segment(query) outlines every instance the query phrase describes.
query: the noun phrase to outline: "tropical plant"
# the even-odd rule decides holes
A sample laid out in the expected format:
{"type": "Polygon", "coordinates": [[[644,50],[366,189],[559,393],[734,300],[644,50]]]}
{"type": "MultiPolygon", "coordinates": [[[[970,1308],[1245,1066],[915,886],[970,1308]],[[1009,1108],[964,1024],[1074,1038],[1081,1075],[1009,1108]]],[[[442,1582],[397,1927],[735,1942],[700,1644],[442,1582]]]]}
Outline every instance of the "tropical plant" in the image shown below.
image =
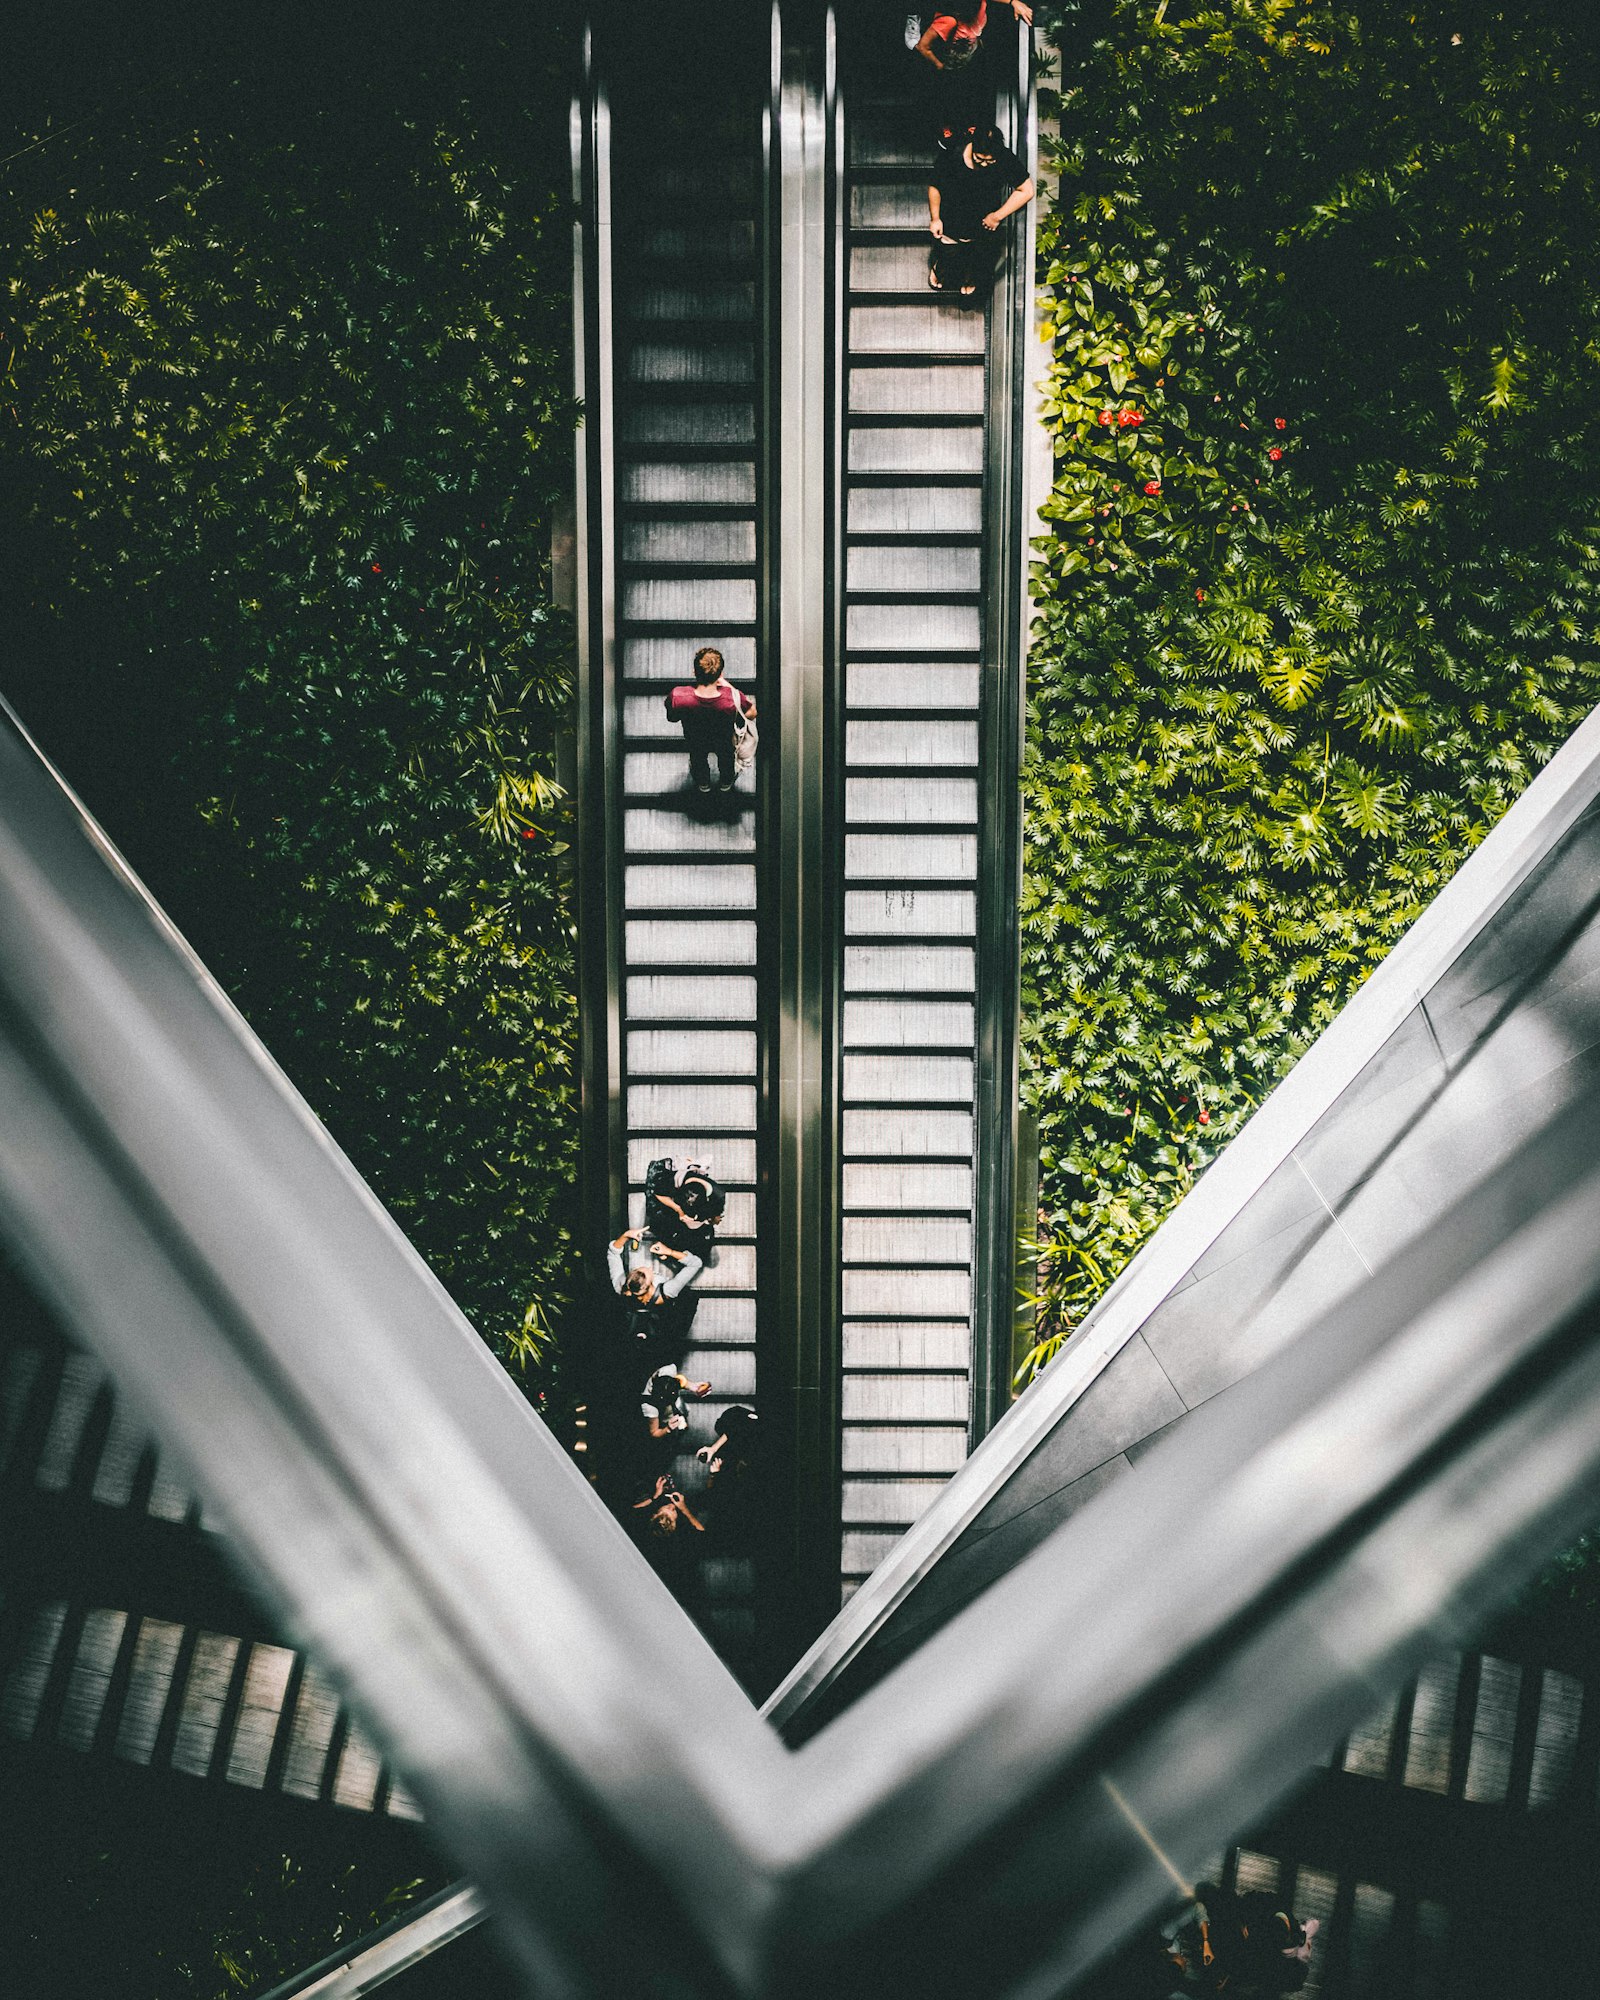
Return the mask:
{"type": "Polygon", "coordinates": [[[492,9],[378,60],[366,38],[331,31],[315,68],[258,22],[173,89],[18,159],[29,198],[5,260],[11,342],[2,395],[19,653],[9,690],[468,1313],[508,1360],[531,1360],[563,1291],[575,1149],[568,806],[556,766],[569,703],[573,632],[550,598],[551,512],[571,484],[570,228],[564,183],[567,31],[492,9]]]}
{"type": "Polygon", "coordinates": [[[1600,202],[1594,171],[1600,80],[1591,39],[1564,8],[1233,0],[1207,5],[1088,1],[1049,9],[1064,54],[1056,196],[1041,218],[1039,288],[1055,351],[1045,402],[1057,460],[1033,577],[1038,613],[1030,669],[1024,941],[1026,1093],[1040,1117],[1042,1182],[1059,1280],[1049,1348],[1382,956],[1597,698],[1600,202]]]}

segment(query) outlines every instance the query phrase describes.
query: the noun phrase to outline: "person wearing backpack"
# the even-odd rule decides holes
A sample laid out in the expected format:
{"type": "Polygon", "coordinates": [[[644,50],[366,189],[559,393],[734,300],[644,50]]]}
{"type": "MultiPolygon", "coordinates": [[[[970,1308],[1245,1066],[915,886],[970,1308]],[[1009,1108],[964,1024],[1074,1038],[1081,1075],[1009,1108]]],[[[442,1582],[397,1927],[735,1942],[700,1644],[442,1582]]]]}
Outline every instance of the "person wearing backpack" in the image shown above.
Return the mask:
{"type": "Polygon", "coordinates": [[[741,726],[747,731],[752,727],[757,708],[754,700],[726,680],[724,658],[716,648],[702,647],[693,658],[693,683],[672,687],[665,704],[668,720],[681,725],[689,757],[691,778],[699,793],[712,792],[711,762],[714,757],[717,765],[717,789],[730,793],[735,787],[739,759],[737,739],[741,726]]]}
{"type": "Polygon", "coordinates": [[[707,1256],[724,1213],[725,1198],[709,1171],[697,1163],[687,1163],[680,1172],[671,1158],[649,1162],[645,1179],[645,1227],[652,1239],[673,1249],[707,1256]]]}

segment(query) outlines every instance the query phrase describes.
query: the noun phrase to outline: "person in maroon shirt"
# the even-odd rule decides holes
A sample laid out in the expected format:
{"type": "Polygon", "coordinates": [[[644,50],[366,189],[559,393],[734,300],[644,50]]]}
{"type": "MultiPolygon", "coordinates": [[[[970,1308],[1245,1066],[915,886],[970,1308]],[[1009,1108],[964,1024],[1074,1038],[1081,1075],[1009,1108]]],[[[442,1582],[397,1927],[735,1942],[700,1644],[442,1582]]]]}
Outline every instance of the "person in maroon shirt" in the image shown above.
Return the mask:
{"type": "Polygon", "coordinates": [[[689,756],[692,781],[702,794],[713,790],[710,765],[714,756],[718,766],[718,790],[732,792],[737,776],[734,748],[735,724],[739,716],[753,718],[757,709],[753,699],[726,681],[724,658],[716,648],[704,647],[693,656],[694,683],[674,687],[665,700],[668,720],[681,724],[689,756]]]}

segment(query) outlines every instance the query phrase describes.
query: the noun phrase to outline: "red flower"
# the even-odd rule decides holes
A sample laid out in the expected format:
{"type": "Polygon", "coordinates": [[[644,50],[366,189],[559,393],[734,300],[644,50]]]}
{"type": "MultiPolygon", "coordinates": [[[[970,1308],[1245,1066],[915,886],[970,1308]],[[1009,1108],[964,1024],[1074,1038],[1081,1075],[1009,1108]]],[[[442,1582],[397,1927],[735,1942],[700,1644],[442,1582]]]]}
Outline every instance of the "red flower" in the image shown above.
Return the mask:
{"type": "Polygon", "coordinates": [[[370,566],[372,573],[377,574],[381,574],[381,565],[374,561],[370,566]]]}
{"type": "Polygon", "coordinates": [[[531,828],[521,829],[521,837],[525,840],[531,840],[537,837],[537,829],[531,828]]]}
{"type": "Polygon", "coordinates": [[[1281,460],[1283,454],[1280,448],[1275,446],[1270,448],[1267,455],[1270,461],[1275,462],[1281,460]]]}
{"type": "Polygon", "coordinates": [[[1209,1112],[1202,1108],[1197,1115],[1197,1123],[1202,1126],[1208,1125],[1210,1121],[1209,1112]]]}
{"type": "Polygon", "coordinates": [[[1130,426],[1136,428],[1142,425],[1144,418],[1142,411],[1135,409],[1128,413],[1128,422],[1130,426]]]}
{"type": "Polygon", "coordinates": [[[1203,604],[1206,600],[1206,591],[1201,587],[1197,587],[1194,594],[1197,604],[1203,604]]]}
{"type": "Polygon", "coordinates": [[[1098,424],[1103,427],[1108,426],[1112,423],[1112,412],[1108,409],[1102,409],[1099,413],[1097,420],[1098,424]]]}
{"type": "Polygon", "coordinates": [[[1144,483],[1143,491],[1146,495],[1151,496],[1159,495],[1162,486],[1158,480],[1150,480],[1144,483]]]}
{"type": "Polygon", "coordinates": [[[1273,420],[1274,426],[1277,430],[1282,431],[1286,429],[1286,420],[1280,417],[1273,420]]]}

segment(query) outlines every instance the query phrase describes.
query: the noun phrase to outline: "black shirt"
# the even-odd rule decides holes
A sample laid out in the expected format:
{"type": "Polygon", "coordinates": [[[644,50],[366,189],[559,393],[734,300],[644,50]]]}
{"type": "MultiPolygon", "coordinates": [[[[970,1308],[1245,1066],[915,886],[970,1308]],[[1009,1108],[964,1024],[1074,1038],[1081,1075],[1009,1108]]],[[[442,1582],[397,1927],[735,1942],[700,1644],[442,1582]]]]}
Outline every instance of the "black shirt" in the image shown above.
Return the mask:
{"type": "Polygon", "coordinates": [[[1012,192],[1028,178],[1026,168],[1014,153],[1002,146],[997,148],[995,159],[988,166],[967,166],[964,146],[944,149],[934,168],[932,183],[940,195],[941,223],[948,235],[966,241],[981,232],[983,218],[998,209],[1012,192]]]}

